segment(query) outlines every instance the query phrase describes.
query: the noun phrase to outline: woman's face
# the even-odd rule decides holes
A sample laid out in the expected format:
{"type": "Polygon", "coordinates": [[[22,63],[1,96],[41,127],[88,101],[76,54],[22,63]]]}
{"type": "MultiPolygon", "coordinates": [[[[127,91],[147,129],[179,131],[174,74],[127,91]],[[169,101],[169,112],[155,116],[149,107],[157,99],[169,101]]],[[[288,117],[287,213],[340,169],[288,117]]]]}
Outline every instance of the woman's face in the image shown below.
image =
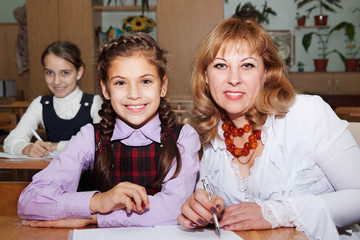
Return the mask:
{"type": "Polygon", "coordinates": [[[232,120],[242,116],[254,105],[257,96],[264,86],[266,73],[262,57],[256,54],[250,54],[247,45],[243,44],[241,47],[228,44],[224,52],[224,45],[221,47],[213,62],[208,66],[205,74],[206,76],[206,82],[208,85],[212,96],[214,100],[220,107],[224,109],[232,120]]]}
{"type": "Polygon", "coordinates": [[[108,70],[108,81],[106,86],[101,80],[101,85],[103,94],[106,99],[110,99],[113,109],[123,121],[134,128],[139,128],[141,127],[150,121],[156,116],[158,108],[160,104],[160,98],[166,95],[167,87],[167,78],[163,79],[163,83],[158,74],[157,67],[150,63],[142,55],[134,55],[136,56],[124,57],[119,57],[113,60],[108,70]]]}
{"type": "Polygon", "coordinates": [[[78,81],[81,77],[83,73],[84,68],[80,66],[79,72],[73,64],[60,57],[59,57],[54,54],[50,53],[44,57],[44,66],[45,80],[48,87],[56,97],[61,98],[65,97],[75,90],[78,81]]]}

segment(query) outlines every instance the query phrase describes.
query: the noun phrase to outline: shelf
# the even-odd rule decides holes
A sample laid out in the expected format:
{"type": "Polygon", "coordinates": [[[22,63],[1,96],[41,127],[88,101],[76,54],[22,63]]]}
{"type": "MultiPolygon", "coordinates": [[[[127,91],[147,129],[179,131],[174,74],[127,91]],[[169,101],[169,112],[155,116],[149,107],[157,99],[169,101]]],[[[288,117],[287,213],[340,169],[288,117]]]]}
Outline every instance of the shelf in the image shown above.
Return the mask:
{"type": "Polygon", "coordinates": [[[320,29],[325,28],[323,29],[329,28],[331,27],[327,25],[325,26],[297,26],[294,28],[299,29],[314,29],[315,28],[320,29]]]}
{"type": "MultiPolygon", "coordinates": [[[[142,7],[140,6],[93,6],[93,10],[98,11],[142,11],[142,7]]],[[[149,9],[145,9],[145,11],[156,11],[156,6],[149,6],[149,9]]]]}

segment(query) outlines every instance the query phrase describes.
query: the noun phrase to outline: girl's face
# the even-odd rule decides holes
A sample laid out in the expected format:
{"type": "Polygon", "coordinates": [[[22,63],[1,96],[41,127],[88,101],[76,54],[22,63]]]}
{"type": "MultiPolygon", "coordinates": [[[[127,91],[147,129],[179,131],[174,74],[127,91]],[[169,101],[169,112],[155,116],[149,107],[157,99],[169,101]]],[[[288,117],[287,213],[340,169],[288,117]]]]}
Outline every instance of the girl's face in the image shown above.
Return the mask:
{"type": "Polygon", "coordinates": [[[108,70],[108,81],[106,85],[101,81],[102,92],[106,100],[110,99],[112,107],[120,118],[129,125],[134,128],[139,128],[141,127],[150,121],[156,116],[158,108],[160,104],[160,97],[164,97],[167,91],[167,78],[165,77],[162,83],[158,74],[157,67],[151,64],[141,55],[134,55],[136,56],[124,57],[118,57],[113,60],[108,70]]]}
{"type": "Polygon", "coordinates": [[[78,71],[73,64],[67,61],[62,58],[50,53],[44,57],[44,67],[45,79],[48,87],[56,97],[61,98],[65,97],[75,90],[77,82],[81,77],[85,68],[81,67],[78,71]]]}
{"type": "Polygon", "coordinates": [[[226,111],[230,118],[235,122],[238,117],[242,117],[250,108],[254,106],[255,99],[264,86],[266,73],[262,57],[256,54],[250,54],[247,46],[243,44],[241,47],[229,45],[228,44],[224,52],[224,45],[221,47],[213,62],[207,67],[206,74],[206,83],[208,84],[212,97],[217,104],[226,111]]]}

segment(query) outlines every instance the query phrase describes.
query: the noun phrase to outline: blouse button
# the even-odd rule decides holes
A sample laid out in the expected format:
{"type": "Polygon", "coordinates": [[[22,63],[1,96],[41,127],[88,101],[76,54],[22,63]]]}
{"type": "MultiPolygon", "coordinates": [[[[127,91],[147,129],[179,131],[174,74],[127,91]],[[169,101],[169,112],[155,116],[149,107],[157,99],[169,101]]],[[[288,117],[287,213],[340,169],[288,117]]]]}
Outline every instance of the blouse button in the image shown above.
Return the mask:
{"type": "Polygon", "coordinates": [[[49,101],[45,101],[45,104],[49,104],[49,101]]]}
{"type": "Polygon", "coordinates": [[[90,103],[86,102],[85,101],[84,106],[89,106],[89,104],[90,103]]]}

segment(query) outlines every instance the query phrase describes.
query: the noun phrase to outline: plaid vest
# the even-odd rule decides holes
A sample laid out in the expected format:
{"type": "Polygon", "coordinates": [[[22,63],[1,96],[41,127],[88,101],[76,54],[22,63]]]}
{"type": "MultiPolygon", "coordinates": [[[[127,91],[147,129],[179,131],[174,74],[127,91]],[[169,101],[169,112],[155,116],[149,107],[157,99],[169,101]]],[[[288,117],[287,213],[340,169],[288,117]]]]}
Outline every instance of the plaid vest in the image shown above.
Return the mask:
{"type": "MultiPolygon", "coordinates": [[[[112,149],[114,158],[111,170],[111,174],[113,186],[121,182],[128,181],[145,187],[148,195],[153,195],[161,190],[161,188],[153,188],[149,186],[155,178],[157,174],[160,154],[162,145],[160,143],[154,142],[146,146],[128,146],[122,143],[118,140],[116,140],[111,142],[112,149]]],[[[166,130],[166,132],[162,130],[161,134],[162,138],[167,137],[172,137],[176,142],[183,126],[182,124],[178,124],[172,128],[166,130]]],[[[99,146],[100,141],[99,132],[100,134],[99,124],[94,124],[95,138],[95,146],[99,146]]],[[[102,149],[100,148],[95,151],[95,162],[98,157],[102,149]]]]}

